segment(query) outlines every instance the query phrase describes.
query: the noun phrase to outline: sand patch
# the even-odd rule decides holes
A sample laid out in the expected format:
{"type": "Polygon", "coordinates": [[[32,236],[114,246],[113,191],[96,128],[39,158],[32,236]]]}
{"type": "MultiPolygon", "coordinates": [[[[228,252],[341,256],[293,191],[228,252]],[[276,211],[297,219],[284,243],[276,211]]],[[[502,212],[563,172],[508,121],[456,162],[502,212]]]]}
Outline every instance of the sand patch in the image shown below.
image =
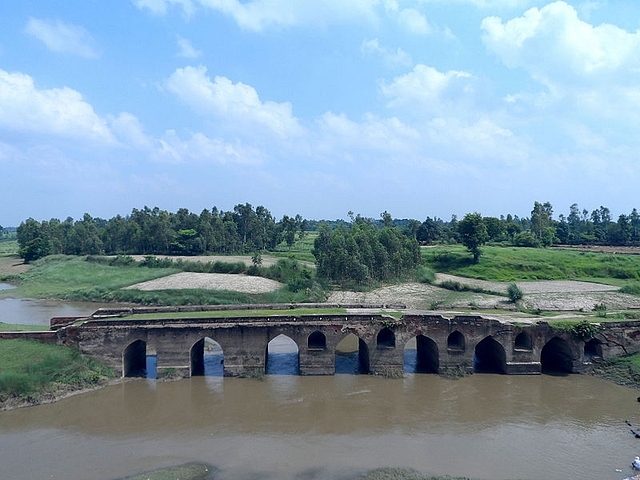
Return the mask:
{"type": "Polygon", "coordinates": [[[197,273],[191,272],[183,272],[140,283],[126,288],[149,291],[155,290],[178,289],[194,289],[223,290],[240,292],[245,293],[266,293],[280,289],[283,285],[276,281],[260,277],[236,274],[197,273]]]}

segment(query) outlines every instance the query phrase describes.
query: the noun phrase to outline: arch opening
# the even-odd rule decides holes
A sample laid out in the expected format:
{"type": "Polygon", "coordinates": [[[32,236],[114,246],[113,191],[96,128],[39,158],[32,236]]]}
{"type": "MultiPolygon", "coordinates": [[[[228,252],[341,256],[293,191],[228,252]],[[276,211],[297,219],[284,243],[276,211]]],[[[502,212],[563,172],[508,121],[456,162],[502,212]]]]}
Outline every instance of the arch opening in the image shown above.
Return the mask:
{"type": "Polygon", "coordinates": [[[447,349],[453,351],[464,351],[466,347],[465,346],[465,340],[464,336],[460,331],[456,330],[449,335],[447,339],[447,349]]]}
{"type": "Polygon", "coordinates": [[[308,348],[315,350],[322,350],[326,349],[326,336],[322,332],[316,331],[309,335],[308,340],[308,348]]]}
{"type": "Polygon", "coordinates": [[[603,349],[602,342],[599,340],[594,338],[585,343],[584,350],[584,354],[585,360],[590,361],[601,361],[603,358],[603,349]]]}
{"type": "Polygon", "coordinates": [[[437,344],[431,339],[422,335],[419,335],[409,340],[405,346],[404,355],[404,371],[407,373],[439,373],[439,356],[437,344]]]}
{"type": "Polygon", "coordinates": [[[368,347],[364,341],[354,334],[350,333],[337,344],[335,352],[335,374],[369,374],[369,356],[368,347]]]}
{"type": "Polygon", "coordinates": [[[554,337],[546,343],[541,352],[541,367],[542,373],[556,375],[563,375],[573,373],[573,355],[568,343],[558,337],[554,337]]]}
{"type": "Polygon", "coordinates": [[[506,353],[503,346],[497,341],[493,337],[489,336],[484,339],[476,345],[474,356],[474,371],[477,373],[492,373],[505,374],[507,373],[506,362],[506,353]]]}
{"type": "Polygon", "coordinates": [[[517,335],[514,341],[514,349],[518,350],[522,350],[531,351],[533,348],[533,342],[531,336],[526,332],[522,332],[517,335]]]}
{"type": "Polygon", "coordinates": [[[382,349],[386,349],[395,348],[396,344],[394,332],[390,329],[386,327],[380,331],[377,336],[377,348],[382,349]]]}
{"type": "Polygon", "coordinates": [[[272,339],[267,345],[266,358],[266,374],[273,375],[299,375],[299,351],[298,346],[294,340],[284,334],[280,334],[272,339]]]}
{"type": "Polygon", "coordinates": [[[208,337],[204,337],[198,341],[192,346],[190,354],[191,362],[191,376],[213,376],[220,377],[224,375],[224,357],[222,348],[219,343],[208,337]]]}
{"type": "MultiPolygon", "coordinates": [[[[147,359],[147,351],[146,342],[142,340],[136,340],[128,345],[123,352],[123,377],[133,377],[148,378],[148,363],[155,367],[153,359],[147,359]]],[[[151,378],[155,378],[154,374],[151,378]]],[[[156,355],[149,355],[154,357],[156,355]]]]}

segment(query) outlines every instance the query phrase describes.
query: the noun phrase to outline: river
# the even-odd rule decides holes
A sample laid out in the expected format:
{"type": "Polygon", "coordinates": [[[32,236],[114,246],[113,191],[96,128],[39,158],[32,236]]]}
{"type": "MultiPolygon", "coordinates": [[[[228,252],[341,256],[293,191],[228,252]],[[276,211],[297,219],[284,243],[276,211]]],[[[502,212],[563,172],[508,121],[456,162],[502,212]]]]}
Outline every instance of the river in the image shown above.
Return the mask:
{"type": "Polygon", "coordinates": [[[139,379],[68,398],[52,404],[0,412],[0,477],[4,480],[84,480],[112,480],[150,470],[195,461],[215,465],[215,480],[352,480],[370,469],[388,466],[412,468],[426,474],[464,476],[476,479],[621,479],[630,473],[629,464],[635,455],[640,455],[640,439],[636,439],[629,429],[640,430],[640,404],[635,400],[639,392],[587,376],[513,376],[477,374],[454,381],[434,375],[408,374],[402,379],[387,379],[363,375],[342,374],[324,377],[301,377],[293,375],[267,375],[262,379],[223,378],[215,374],[172,382],[139,379]]]}
{"type": "Polygon", "coordinates": [[[217,479],[294,479],[343,480],[375,467],[402,466],[430,474],[467,476],[479,479],[620,479],[629,471],[628,464],[640,450],[640,441],[632,435],[625,419],[640,430],[640,408],[636,400],[637,392],[586,376],[527,376],[475,375],[457,380],[447,380],[434,375],[408,375],[403,379],[388,379],[357,375],[310,377],[267,375],[264,380],[205,377],[162,383],[140,378],[54,403],[0,413],[0,469],[2,479],[80,479],[109,480],[165,466],[194,461],[209,463],[220,469],[217,479]]]}

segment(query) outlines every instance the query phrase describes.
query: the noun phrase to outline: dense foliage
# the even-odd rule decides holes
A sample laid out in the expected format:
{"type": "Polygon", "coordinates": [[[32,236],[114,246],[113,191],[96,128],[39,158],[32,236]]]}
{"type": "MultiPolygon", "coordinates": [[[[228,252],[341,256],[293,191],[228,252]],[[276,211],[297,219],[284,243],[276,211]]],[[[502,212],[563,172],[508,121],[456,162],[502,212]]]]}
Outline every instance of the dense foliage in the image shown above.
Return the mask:
{"type": "Polygon", "coordinates": [[[408,236],[398,228],[387,225],[380,228],[368,220],[358,217],[350,226],[342,225],[334,229],[322,226],[314,243],[314,253],[316,260],[318,278],[342,284],[366,284],[372,281],[383,281],[401,277],[415,270],[421,263],[419,245],[415,238],[408,236]]]}
{"type": "Polygon", "coordinates": [[[296,233],[304,235],[307,222],[300,216],[290,217],[285,215],[278,223],[265,207],[259,206],[254,209],[249,203],[235,206],[233,211],[227,212],[220,211],[215,207],[210,211],[205,209],[198,215],[183,208],[174,214],[157,208],[134,209],[130,215],[125,217],[119,216],[106,220],[85,215],[82,220],[74,221],[71,217],[62,222],[57,219],[39,222],[31,218],[21,223],[17,230],[17,238],[22,256],[27,262],[51,254],[85,255],[112,254],[196,255],[208,253],[223,254],[233,254],[272,249],[284,240],[289,246],[294,242],[296,233]]]}

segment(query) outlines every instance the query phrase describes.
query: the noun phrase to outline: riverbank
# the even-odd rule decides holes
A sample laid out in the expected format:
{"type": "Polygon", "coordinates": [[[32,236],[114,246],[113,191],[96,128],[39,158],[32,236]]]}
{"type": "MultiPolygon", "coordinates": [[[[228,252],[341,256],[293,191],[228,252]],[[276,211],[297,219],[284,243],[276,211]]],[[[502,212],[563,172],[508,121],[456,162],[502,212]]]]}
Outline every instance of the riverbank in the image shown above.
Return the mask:
{"type": "Polygon", "coordinates": [[[0,410],[4,410],[53,402],[69,396],[85,392],[111,384],[114,380],[114,371],[93,359],[82,355],[78,350],[68,347],[43,343],[31,340],[11,339],[0,341],[0,363],[3,367],[0,373],[0,410]]]}

